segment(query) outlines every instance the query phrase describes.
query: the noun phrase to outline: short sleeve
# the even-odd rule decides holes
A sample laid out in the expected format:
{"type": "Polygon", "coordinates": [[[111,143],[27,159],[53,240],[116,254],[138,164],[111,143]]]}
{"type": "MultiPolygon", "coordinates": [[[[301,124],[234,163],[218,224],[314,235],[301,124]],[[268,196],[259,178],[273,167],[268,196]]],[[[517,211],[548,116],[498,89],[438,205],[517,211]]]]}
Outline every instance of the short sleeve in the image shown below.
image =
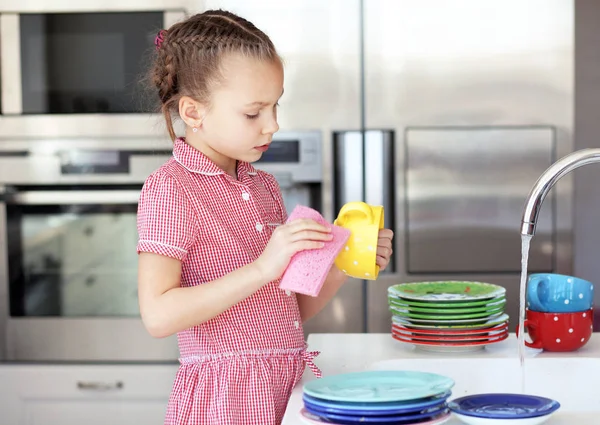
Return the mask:
{"type": "Polygon", "coordinates": [[[174,258],[183,261],[197,238],[197,222],[193,208],[181,184],[169,175],[155,173],[146,180],[141,192],[138,205],[137,222],[139,239],[136,252],[149,252],[174,258]]]}

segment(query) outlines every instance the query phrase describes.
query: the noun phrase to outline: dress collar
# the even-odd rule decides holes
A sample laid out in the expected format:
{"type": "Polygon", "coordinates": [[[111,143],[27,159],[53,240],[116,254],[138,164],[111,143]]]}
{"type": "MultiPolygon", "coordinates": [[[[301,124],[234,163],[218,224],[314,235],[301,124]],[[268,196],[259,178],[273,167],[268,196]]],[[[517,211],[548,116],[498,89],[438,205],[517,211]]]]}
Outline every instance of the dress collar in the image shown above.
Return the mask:
{"type": "MultiPolygon", "coordinates": [[[[190,171],[196,173],[209,176],[213,176],[226,174],[224,170],[217,165],[209,158],[204,154],[198,150],[187,144],[184,138],[180,137],[174,141],[173,154],[174,159],[185,168],[190,171]]],[[[245,172],[250,175],[256,175],[256,171],[250,163],[242,161],[238,161],[237,172],[238,170],[238,178],[241,172],[245,172]]]]}

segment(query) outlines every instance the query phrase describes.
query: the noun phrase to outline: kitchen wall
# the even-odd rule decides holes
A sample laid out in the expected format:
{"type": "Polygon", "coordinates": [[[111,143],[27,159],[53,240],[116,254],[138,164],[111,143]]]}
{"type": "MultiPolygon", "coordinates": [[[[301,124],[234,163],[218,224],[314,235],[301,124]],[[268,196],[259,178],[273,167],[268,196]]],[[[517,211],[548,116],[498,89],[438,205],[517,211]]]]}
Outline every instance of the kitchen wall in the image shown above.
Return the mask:
{"type": "MultiPolygon", "coordinates": [[[[600,0],[575,0],[575,96],[574,149],[600,148],[600,47],[600,0]]],[[[595,305],[600,306],[600,165],[593,165],[574,170],[574,193],[575,197],[574,214],[574,275],[589,280],[596,284],[595,305]]],[[[595,329],[600,331],[600,314],[595,314],[595,329]]]]}

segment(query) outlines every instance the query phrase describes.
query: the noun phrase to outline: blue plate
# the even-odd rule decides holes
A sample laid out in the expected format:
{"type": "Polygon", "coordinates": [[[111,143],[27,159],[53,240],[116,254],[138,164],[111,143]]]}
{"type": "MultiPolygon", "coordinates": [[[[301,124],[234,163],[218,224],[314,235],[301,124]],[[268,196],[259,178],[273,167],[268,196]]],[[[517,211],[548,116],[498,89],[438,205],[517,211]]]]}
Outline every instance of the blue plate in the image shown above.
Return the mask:
{"type": "Polygon", "coordinates": [[[383,414],[370,411],[366,411],[366,413],[361,413],[362,411],[343,412],[335,411],[335,409],[324,409],[321,407],[304,402],[304,407],[310,412],[321,415],[338,415],[338,417],[352,417],[375,418],[384,418],[397,420],[404,419],[418,419],[422,417],[421,415],[425,415],[425,417],[435,415],[442,412],[443,410],[447,410],[447,404],[443,402],[431,407],[409,412],[390,414],[389,413],[383,414]]]}
{"type": "Polygon", "coordinates": [[[304,386],[304,393],[310,396],[331,401],[358,402],[393,402],[420,399],[441,394],[451,389],[454,385],[454,380],[448,377],[436,374],[416,371],[367,371],[361,372],[342,374],[325,377],[308,382],[304,386]]]}
{"type": "Polygon", "coordinates": [[[401,416],[392,415],[388,416],[357,416],[330,414],[312,411],[305,406],[305,411],[312,415],[314,419],[337,424],[349,424],[376,423],[380,425],[403,425],[401,424],[411,425],[421,422],[441,417],[449,413],[449,409],[445,407],[434,412],[424,414],[401,416]]]}
{"type": "Polygon", "coordinates": [[[449,402],[448,406],[453,412],[468,416],[495,419],[517,419],[537,417],[551,414],[560,408],[560,404],[556,401],[551,399],[536,396],[519,394],[499,393],[490,393],[462,397],[449,402]]]}
{"type": "Polygon", "coordinates": [[[439,405],[444,403],[451,394],[451,390],[438,395],[413,401],[397,402],[367,403],[354,403],[323,400],[304,394],[303,398],[304,404],[314,410],[329,413],[333,413],[361,415],[387,415],[419,412],[425,409],[439,405]]]}

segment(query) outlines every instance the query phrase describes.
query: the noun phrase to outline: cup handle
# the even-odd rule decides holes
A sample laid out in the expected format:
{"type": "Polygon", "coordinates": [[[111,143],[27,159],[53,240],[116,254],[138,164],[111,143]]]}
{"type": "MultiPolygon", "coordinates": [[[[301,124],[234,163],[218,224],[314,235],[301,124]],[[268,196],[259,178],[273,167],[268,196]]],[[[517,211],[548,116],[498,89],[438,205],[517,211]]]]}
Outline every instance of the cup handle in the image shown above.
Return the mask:
{"type": "MultiPolygon", "coordinates": [[[[524,338],[524,342],[526,346],[531,348],[542,349],[542,344],[540,340],[532,341],[531,343],[525,339],[524,338]]],[[[526,328],[534,328],[537,326],[535,322],[530,322],[527,318],[524,322],[523,327],[526,328]]],[[[519,336],[519,332],[520,330],[519,326],[517,326],[516,331],[517,338],[519,336]]]]}
{"type": "Polygon", "coordinates": [[[543,307],[538,295],[539,286],[542,282],[546,280],[546,278],[541,276],[531,276],[527,284],[528,288],[527,292],[530,306],[530,310],[542,312],[546,310],[543,307]]]}
{"type": "Polygon", "coordinates": [[[363,213],[372,224],[373,220],[373,214],[372,210],[369,205],[362,202],[357,202],[353,203],[348,203],[343,206],[340,210],[337,218],[336,223],[341,226],[344,226],[347,213],[351,211],[359,211],[363,213]]]}

